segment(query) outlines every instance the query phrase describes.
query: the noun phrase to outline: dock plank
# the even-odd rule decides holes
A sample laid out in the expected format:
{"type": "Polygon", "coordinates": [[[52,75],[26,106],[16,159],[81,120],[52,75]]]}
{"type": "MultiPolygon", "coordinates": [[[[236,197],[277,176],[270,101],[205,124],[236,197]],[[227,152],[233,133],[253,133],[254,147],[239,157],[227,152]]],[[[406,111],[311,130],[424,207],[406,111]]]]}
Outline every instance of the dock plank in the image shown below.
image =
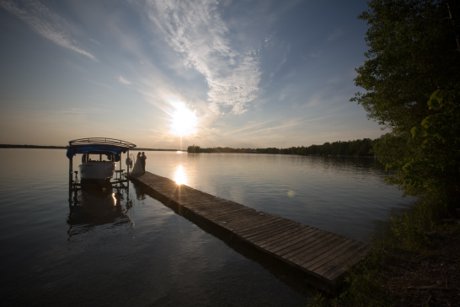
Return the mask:
{"type": "Polygon", "coordinates": [[[303,254],[299,254],[295,256],[295,261],[299,263],[304,266],[306,266],[313,270],[314,268],[314,264],[318,261],[324,260],[328,255],[331,251],[333,255],[339,255],[339,251],[343,248],[343,246],[349,243],[348,241],[344,240],[339,240],[342,238],[331,238],[325,242],[321,242],[312,247],[312,250],[308,253],[303,254]]]}
{"type": "Polygon", "coordinates": [[[360,247],[351,242],[345,242],[338,245],[337,249],[331,249],[330,251],[326,251],[322,256],[317,259],[311,260],[309,262],[305,262],[304,266],[305,265],[309,267],[316,272],[321,272],[321,270],[325,270],[328,268],[332,268],[333,264],[334,264],[335,260],[345,255],[349,256],[349,252],[355,253],[355,251],[360,247]]]}
{"type": "Polygon", "coordinates": [[[281,251],[280,254],[285,258],[291,262],[300,265],[302,264],[302,260],[307,257],[310,258],[315,257],[319,257],[326,248],[332,245],[331,244],[339,241],[339,238],[325,235],[326,236],[317,236],[313,241],[302,242],[290,251],[289,250],[285,251],[281,251]]]}
{"type": "Polygon", "coordinates": [[[268,239],[272,239],[274,237],[278,235],[286,234],[289,230],[294,229],[296,226],[293,224],[287,224],[282,222],[276,225],[272,225],[271,227],[260,234],[255,234],[250,236],[246,236],[246,239],[248,239],[252,240],[258,244],[259,246],[263,243],[268,239]]]}
{"type": "Polygon", "coordinates": [[[328,265],[321,268],[317,269],[318,273],[324,276],[329,279],[334,279],[340,276],[342,272],[347,270],[360,261],[368,252],[368,247],[364,245],[360,245],[360,246],[353,250],[351,250],[347,253],[340,255],[335,259],[331,261],[328,265]]]}
{"type": "Polygon", "coordinates": [[[302,265],[303,264],[308,266],[314,270],[321,266],[325,262],[329,262],[333,261],[332,259],[339,257],[351,248],[353,250],[358,247],[354,241],[348,240],[343,240],[338,243],[324,251],[321,258],[315,259],[309,259],[311,260],[303,259],[302,265]]]}
{"type": "Polygon", "coordinates": [[[324,287],[335,288],[338,282],[349,269],[367,255],[368,247],[363,243],[338,235],[271,214],[265,213],[232,201],[220,198],[184,185],[178,185],[170,179],[147,172],[139,177],[130,177],[134,182],[143,186],[153,196],[174,209],[177,213],[190,215],[194,216],[216,228],[230,234],[232,238],[236,238],[266,255],[302,272],[311,278],[324,291],[324,287]]]}
{"type": "Polygon", "coordinates": [[[259,233],[262,231],[266,231],[279,224],[284,222],[285,221],[281,218],[277,217],[270,217],[259,221],[253,225],[249,225],[241,229],[239,229],[235,232],[242,236],[246,238],[259,233]]]}
{"type": "MultiPolygon", "coordinates": [[[[265,239],[258,242],[258,245],[262,247],[268,249],[272,249],[281,245],[285,243],[289,240],[298,236],[299,236],[300,229],[301,229],[299,225],[294,225],[294,227],[286,230],[273,236],[269,238],[265,238],[265,239]]],[[[314,229],[310,229],[310,231],[314,231],[314,229]]]]}
{"type": "Polygon", "coordinates": [[[273,217],[262,216],[252,215],[248,215],[236,221],[233,221],[228,223],[229,229],[236,233],[241,234],[242,234],[253,231],[262,226],[268,223],[272,223],[276,221],[277,218],[273,217]]]}
{"type": "Polygon", "coordinates": [[[325,232],[316,231],[315,229],[307,233],[302,233],[298,236],[289,241],[285,244],[281,244],[281,245],[273,249],[272,251],[282,256],[284,256],[288,254],[292,254],[294,252],[299,248],[308,243],[310,246],[316,242],[320,241],[325,237],[329,235],[329,233],[325,232]]]}

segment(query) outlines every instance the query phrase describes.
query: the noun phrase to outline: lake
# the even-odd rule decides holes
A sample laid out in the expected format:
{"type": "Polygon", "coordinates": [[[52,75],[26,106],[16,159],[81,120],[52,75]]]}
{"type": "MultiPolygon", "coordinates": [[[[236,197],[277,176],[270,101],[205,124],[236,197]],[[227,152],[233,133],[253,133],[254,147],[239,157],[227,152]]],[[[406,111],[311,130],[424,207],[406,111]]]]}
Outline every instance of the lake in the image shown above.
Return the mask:
{"type": "MultiPolygon", "coordinates": [[[[245,256],[234,248],[175,213],[131,184],[127,195],[116,196],[117,208],[96,217],[71,210],[68,201],[68,161],[63,150],[37,149],[0,149],[2,168],[0,175],[0,260],[2,264],[2,302],[7,305],[42,306],[278,306],[305,306],[310,292],[301,284],[253,258],[245,256]]],[[[362,241],[369,241],[376,227],[387,220],[392,211],[405,208],[413,202],[413,198],[405,198],[397,188],[384,183],[384,173],[372,159],[347,159],[277,155],[235,154],[193,154],[169,152],[147,152],[147,171],[167,177],[214,195],[241,203],[247,206],[362,241]]]]}

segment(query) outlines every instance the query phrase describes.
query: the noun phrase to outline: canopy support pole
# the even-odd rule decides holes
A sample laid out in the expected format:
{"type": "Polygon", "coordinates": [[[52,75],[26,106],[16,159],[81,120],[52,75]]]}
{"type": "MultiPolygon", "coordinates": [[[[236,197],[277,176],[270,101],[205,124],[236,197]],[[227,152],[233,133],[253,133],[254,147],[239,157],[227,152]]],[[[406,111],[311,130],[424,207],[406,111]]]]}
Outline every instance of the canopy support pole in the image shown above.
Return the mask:
{"type": "Polygon", "coordinates": [[[73,156],[69,158],[69,204],[71,204],[72,200],[73,181],[73,156]]]}

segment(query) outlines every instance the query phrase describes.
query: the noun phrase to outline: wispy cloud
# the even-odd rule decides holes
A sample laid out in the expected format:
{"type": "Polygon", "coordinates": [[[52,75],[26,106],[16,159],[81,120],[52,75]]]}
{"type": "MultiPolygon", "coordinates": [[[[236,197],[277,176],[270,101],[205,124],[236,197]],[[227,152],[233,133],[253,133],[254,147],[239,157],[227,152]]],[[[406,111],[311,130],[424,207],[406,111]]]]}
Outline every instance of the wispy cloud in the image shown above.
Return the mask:
{"type": "Polygon", "coordinates": [[[130,81],[123,76],[121,75],[120,74],[117,78],[117,81],[122,84],[125,85],[130,85],[131,83],[131,81],[130,81]]]}
{"type": "Polygon", "coordinates": [[[71,50],[92,60],[97,60],[93,54],[78,45],[70,30],[71,27],[67,21],[59,15],[51,10],[39,1],[14,1],[2,0],[0,2],[0,6],[26,23],[36,32],[40,35],[61,47],[71,50]]]}
{"type": "Polygon", "coordinates": [[[273,135],[273,133],[285,132],[286,129],[288,129],[299,126],[304,122],[304,118],[293,118],[286,120],[282,121],[278,120],[270,120],[259,122],[253,122],[248,124],[243,127],[232,130],[223,134],[232,135],[242,135],[246,136],[253,135],[273,135]]]}
{"type": "Polygon", "coordinates": [[[232,48],[229,38],[229,29],[221,17],[218,10],[218,2],[213,0],[181,1],[171,1],[150,1],[147,6],[150,19],[172,49],[179,53],[183,56],[183,64],[198,71],[206,80],[208,87],[208,101],[212,110],[218,113],[230,111],[236,115],[246,111],[249,103],[257,97],[261,75],[258,54],[252,50],[237,50],[232,48]]]}

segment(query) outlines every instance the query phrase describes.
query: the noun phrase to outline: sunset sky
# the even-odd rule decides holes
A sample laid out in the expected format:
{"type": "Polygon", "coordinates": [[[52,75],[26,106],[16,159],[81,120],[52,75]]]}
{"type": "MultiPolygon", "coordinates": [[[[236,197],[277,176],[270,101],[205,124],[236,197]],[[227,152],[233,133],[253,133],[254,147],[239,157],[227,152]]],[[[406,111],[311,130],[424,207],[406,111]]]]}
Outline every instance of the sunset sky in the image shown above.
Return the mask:
{"type": "Polygon", "coordinates": [[[143,147],[176,148],[194,144],[204,147],[226,146],[237,147],[287,147],[366,138],[376,138],[382,134],[380,127],[367,117],[363,108],[349,100],[358,89],[354,86],[355,68],[364,62],[367,48],[364,39],[367,25],[356,17],[366,9],[366,0],[240,1],[225,0],[171,1],[113,0],[97,1],[63,0],[49,1],[16,1],[0,0],[0,104],[0,143],[23,144],[66,145],[69,140],[82,137],[103,136],[124,139],[143,147]]]}

